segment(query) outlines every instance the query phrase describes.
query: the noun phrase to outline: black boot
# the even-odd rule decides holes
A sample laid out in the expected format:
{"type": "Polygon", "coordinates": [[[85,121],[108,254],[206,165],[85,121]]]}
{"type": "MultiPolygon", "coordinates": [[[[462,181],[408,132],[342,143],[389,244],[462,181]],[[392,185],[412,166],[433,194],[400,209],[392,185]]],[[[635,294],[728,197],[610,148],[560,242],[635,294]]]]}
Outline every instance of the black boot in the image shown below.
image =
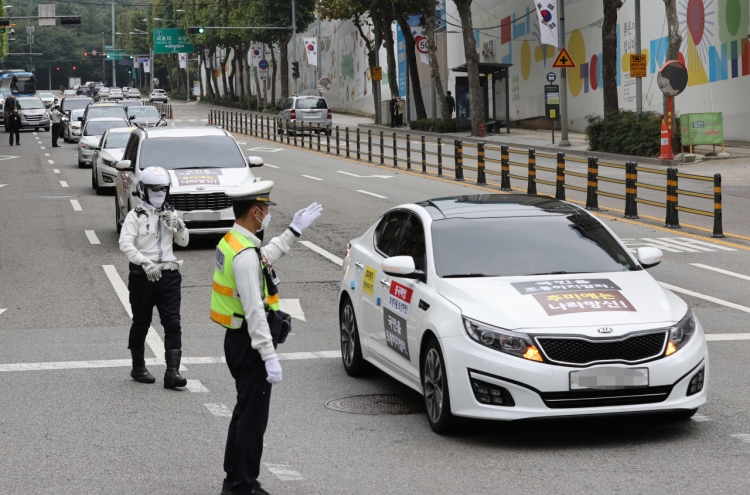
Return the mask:
{"type": "Polygon", "coordinates": [[[138,382],[151,384],[155,382],[155,378],[150,374],[145,365],[144,352],[144,347],[139,349],[131,349],[133,368],[131,372],[131,377],[138,382]]]}
{"type": "Polygon", "coordinates": [[[232,488],[233,482],[225,478],[223,482],[222,489],[220,495],[232,495],[232,488]]]}
{"type": "Polygon", "coordinates": [[[179,369],[181,357],[181,350],[173,350],[175,349],[165,351],[166,368],[167,366],[164,379],[164,388],[169,388],[182,387],[186,386],[187,382],[179,373],[179,369]]]}

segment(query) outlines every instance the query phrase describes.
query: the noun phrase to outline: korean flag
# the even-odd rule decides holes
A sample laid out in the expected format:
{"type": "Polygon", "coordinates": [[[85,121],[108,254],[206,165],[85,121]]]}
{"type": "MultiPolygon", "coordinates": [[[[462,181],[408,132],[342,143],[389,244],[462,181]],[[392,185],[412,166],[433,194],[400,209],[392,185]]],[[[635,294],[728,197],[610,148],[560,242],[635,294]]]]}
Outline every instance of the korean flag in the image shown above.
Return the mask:
{"type": "Polygon", "coordinates": [[[249,55],[251,59],[251,63],[253,67],[258,67],[258,64],[263,57],[262,45],[258,44],[251,44],[249,55]]]}
{"type": "Polygon", "coordinates": [[[307,61],[308,65],[312,65],[317,66],[317,59],[318,55],[317,48],[317,38],[303,38],[305,49],[307,56],[307,61]]]}
{"type": "Polygon", "coordinates": [[[558,47],[559,42],[558,33],[558,17],[557,6],[558,0],[545,0],[536,2],[536,6],[539,24],[540,43],[558,47]]]}

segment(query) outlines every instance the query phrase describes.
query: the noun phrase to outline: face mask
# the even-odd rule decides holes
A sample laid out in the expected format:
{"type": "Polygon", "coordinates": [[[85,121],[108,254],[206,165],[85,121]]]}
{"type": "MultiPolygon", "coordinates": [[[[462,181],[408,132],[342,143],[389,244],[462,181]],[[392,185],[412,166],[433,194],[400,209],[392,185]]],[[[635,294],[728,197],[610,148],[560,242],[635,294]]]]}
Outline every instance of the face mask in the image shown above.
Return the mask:
{"type": "Polygon", "coordinates": [[[266,214],[261,222],[261,226],[259,230],[263,230],[265,231],[268,227],[270,223],[271,219],[271,214],[270,212],[266,214]]]}
{"type": "Polygon", "coordinates": [[[163,192],[149,191],[148,196],[149,200],[148,202],[157,209],[161,208],[166,198],[166,192],[162,191],[163,192]]]}

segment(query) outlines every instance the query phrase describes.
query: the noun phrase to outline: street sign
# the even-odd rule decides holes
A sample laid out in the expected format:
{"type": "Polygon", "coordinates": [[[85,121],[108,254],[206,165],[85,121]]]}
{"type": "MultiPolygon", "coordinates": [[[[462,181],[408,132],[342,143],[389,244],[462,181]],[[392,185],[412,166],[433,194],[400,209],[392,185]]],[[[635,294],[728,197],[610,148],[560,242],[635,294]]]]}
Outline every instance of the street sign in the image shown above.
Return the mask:
{"type": "Polygon", "coordinates": [[[92,50],[91,53],[92,56],[96,56],[98,55],[98,51],[96,50],[92,50]]]}
{"type": "Polygon", "coordinates": [[[560,94],[559,85],[545,85],[544,89],[545,99],[545,116],[548,121],[560,121],[560,94]]]}
{"type": "Polygon", "coordinates": [[[646,68],[647,63],[647,59],[646,55],[640,54],[630,54],[630,76],[636,78],[642,78],[647,77],[646,68]]]}
{"type": "Polygon", "coordinates": [[[372,80],[377,81],[381,81],[382,79],[382,68],[381,66],[371,67],[372,79],[372,80]]]}
{"type": "Polygon", "coordinates": [[[189,41],[184,29],[178,28],[154,29],[153,35],[154,43],[154,54],[194,53],[194,45],[187,43],[189,41]]]}
{"type": "Polygon", "coordinates": [[[38,8],[39,26],[52,26],[56,25],[55,12],[56,4],[39,4],[38,8]]]}
{"type": "Polygon", "coordinates": [[[110,50],[114,49],[114,45],[105,45],[104,48],[106,50],[110,50]]]}
{"type": "Polygon", "coordinates": [[[120,59],[118,63],[123,66],[129,66],[132,64],[132,60],[128,59],[120,59]]]}
{"type": "Polygon", "coordinates": [[[138,58],[137,57],[136,62],[140,64],[141,63],[147,63],[149,62],[149,58],[138,58]]]}
{"type": "Polygon", "coordinates": [[[268,69],[261,69],[259,72],[259,76],[260,80],[267,80],[268,69]]]}
{"type": "Polygon", "coordinates": [[[258,62],[258,66],[260,70],[264,70],[268,69],[269,63],[268,65],[268,61],[264,59],[263,59],[258,62]]]}
{"type": "Polygon", "coordinates": [[[560,51],[553,64],[553,68],[576,68],[575,64],[564,46],[560,51]]]}
{"type": "Polygon", "coordinates": [[[548,82],[553,83],[556,79],[556,74],[553,72],[549,72],[546,77],[548,82]]]}

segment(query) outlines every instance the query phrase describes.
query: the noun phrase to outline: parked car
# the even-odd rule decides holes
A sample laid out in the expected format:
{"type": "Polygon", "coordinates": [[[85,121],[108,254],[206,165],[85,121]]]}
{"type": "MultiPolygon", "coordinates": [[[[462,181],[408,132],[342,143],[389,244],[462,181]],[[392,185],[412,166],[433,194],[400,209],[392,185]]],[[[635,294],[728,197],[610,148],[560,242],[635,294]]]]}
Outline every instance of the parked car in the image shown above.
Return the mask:
{"type": "Polygon", "coordinates": [[[6,131],[8,131],[7,123],[8,117],[13,110],[12,105],[14,104],[18,108],[18,112],[21,118],[21,129],[34,129],[38,131],[43,128],[46,133],[50,130],[50,123],[49,114],[41,98],[36,97],[16,97],[12,99],[6,99],[3,110],[5,127],[6,131]]]}
{"type": "Polygon", "coordinates": [[[168,103],[168,97],[164,89],[154,89],[150,94],[149,98],[149,102],[157,102],[168,103]]]}
{"type": "Polygon", "coordinates": [[[141,127],[147,127],[166,126],[168,125],[162,114],[160,114],[156,107],[150,106],[129,106],[127,109],[128,119],[132,124],[141,127]]]}
{"type": "Polygon", "coordinates": [[[215,126],[186,128],[162,127],[155,129],[137,128],[133,130],[121,161],[116,164],[118,175],[116,185],[115,210],[115,225],[118,233],[128,212],[142,203],[141,199],[134,195],[141,171],[149,167],[162,167],[168,170],[172,180],[169,201],[189,228],[191,235],[225,233],[230,230],[234,222],[231,198],[224,194],[227,190],[256,181],[250,167],[262,167],[262,159],[254,156],[244,157],[239,145],[229,133],[215,126]]]}
{"type": "Polygon", "coordinates": [[[129,88],[128,91],[128,98],[134,98],[138,99],[141,97],[141,93],[139,89],[135,88],[129,88]]]}
{"type": "Polygon", "coordinates": [[[81,120],[78,118],[83,116],[85,109],[75,109],[73,110],[68,110],[62,119],[63,135],[64,142],[69,143],[78,141],[81,134],[81,120]]]}
{"type": "Polygon", "coordinates": [[[40,92],[36,95],[39,96],[42,100],[46,108],[51,108],[58,101],[56,96],[54,94],[47,92],[40,92]]]}
{"type": "Polygon", "coordinates": [[[123,152],[128,141],[133,127],[128,127],[124,128],[113,128],[106,131],[102,137],[97,148],[94,151],[94,157],[92,167],[92,188],[99,194],[114,188],[118,172],[115,168],[115,164],[122,159],[123,152]]]}
{"type": "Polygon", "coordinates": [[[122,100],[123,98],[123,94],[121,88],[117,87],[111,87],[108,96],[109,101],[110,100],[122,100]]]}
{"type": "MultiPolygon", "coordinates": [[[[290,129],[290,133],[294,132],[294,125],[301,131],[303,122],[306,127],[311,126],[316,130],[320,125],[320,131],[327,132],[330,136],[332,125],[332,111],[327,104],[325,98],[318,96],[299,96],[295,95],[288,98],[279,109],[279,117],[284,120],[289,120],[290,129]]],[[[280,127],[278,132],[283,134],[283,127],[280,127]]]]}
{"type": "Polygon", "coordinates": [[[79,168],[83,168],[88,164],[92,164],[94,153],[98,147],[101,138],[108,129],[116,128],[129,127],[129,123],[124,118],[110,117],[100,117],[90,119],[82,125],[82,131],[78,146],[78,164],[79,168]]]}

